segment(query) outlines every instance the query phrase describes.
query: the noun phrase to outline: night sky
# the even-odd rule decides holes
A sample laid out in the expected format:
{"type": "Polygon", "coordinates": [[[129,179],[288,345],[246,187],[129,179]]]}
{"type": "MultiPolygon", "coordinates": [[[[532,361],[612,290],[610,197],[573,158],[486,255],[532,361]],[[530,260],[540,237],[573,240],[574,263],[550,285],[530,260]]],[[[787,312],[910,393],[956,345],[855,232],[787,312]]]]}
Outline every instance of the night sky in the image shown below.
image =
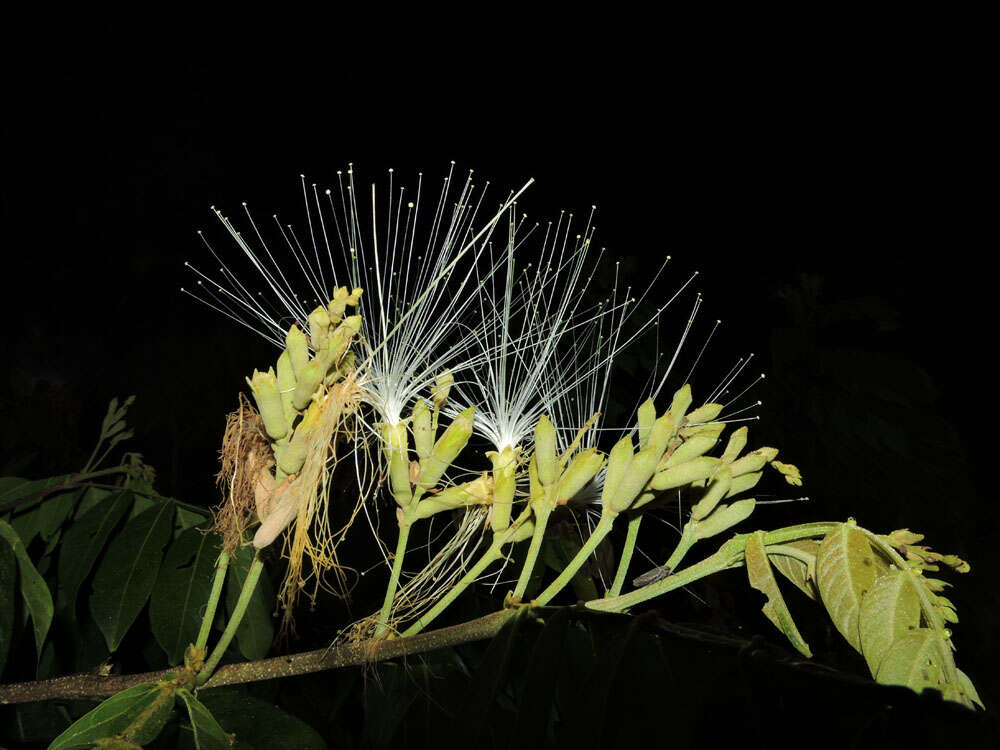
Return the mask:
{"type": "Polygon", "coordinates": [[[933,547],[969,558],[974,572],[957,582],[959,658],[989,704],[986,674],[977,675],[975,661],[994,657],[986,635],[996,626],[985,557],[997,523],[986,516],[988,446],[977,439],[991,417],[992,375],[982,361],[992,341],[991,282],[985,271],[983,163],[984,108],[967,60],[929,50],[862,51],[841,47],[752,50],[724,59],[706,51],[688,58],[644,43],[633,52],[527,32],[507,57],[472,38],[450,47],[428,37],[408,45],[382,40],[373,51],[360,39],[327,51],[285,55],[258,43],[209,60],[206,41],[177,39],[174,55],[114,48],[115,34],[92,40],[86,53],[50,52],[9,84],[1,127],[6,151],[2,189],[4,310],[0,434],[4,473],[32,477],[75,470],[85,462],[109,398],[135,393],[133,445],[157,471],[159,491],[196,503],[215,503],[214,472],[225,415],[234,406],[245,375],[275,357],[270,345],[179,293],[193,282],[184,260],[210,265],[195,230],[211,230],[220,246],[226,242],[209,206],[235,211],[246,200],[261,214],[301,219],[300,173],[322,185],[352,161],[362,179],[381,178],[385,170],[443,176],[451,159],[507,189],[536,178],[522,205],[535,216],[597,206],[597,243],[639,277],[668,253],[682,272],[698,268],[708,316],[725,320],[720,347],[757,353],[766,374],[758,435],[777,444],[803,470],[812,502],[773,513],[773,524],[854,516],[877,531],[907,526],[928,534],[933,547]],[[804,284],[822,290],[798,309],[788,301],[804,284]]]}

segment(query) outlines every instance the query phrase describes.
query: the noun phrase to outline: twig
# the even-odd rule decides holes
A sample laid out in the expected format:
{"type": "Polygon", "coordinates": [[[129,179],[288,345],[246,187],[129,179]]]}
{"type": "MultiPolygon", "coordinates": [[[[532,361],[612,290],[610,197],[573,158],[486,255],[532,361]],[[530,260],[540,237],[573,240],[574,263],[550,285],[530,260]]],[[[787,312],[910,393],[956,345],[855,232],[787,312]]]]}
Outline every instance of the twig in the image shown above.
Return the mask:
{"type": "MultiPolygon", "coordinates": [[[[495,636],[516,610],[503,610],[465,623],[405,638],[374,640],[220,667],[200,690],[218,687],[306,674],[350,666],[355,666],[487,639],[495,636]]],[[[144,682],[156,681],[177,672],[179,668],[137,674],[104,676],[90,673],[70,675],[46,680],[0,685],[0,704],[15,704],[58,699],[99,699],[144,682]]]]}

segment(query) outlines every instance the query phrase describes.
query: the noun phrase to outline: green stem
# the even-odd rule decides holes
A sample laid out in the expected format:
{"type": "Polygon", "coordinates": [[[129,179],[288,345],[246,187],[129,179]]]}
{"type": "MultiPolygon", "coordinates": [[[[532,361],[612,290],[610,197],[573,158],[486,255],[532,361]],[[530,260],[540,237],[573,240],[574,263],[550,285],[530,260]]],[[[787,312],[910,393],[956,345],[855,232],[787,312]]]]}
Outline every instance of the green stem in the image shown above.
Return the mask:
{"type": "Polygon", "coordinates": [[[640,514],[635,514],[629,520],[627,530],[627,535],[625,543],[613,583],[610,589],[605,594],[606,597],[613,597],[618,596],[621,592],[633,554],[639,529],[643,516],[640,514]]]}
{"type": "Polygon", "coordinates": [[[610,531],[617,514],[605,513],[591,535],[573,558],[554,581],[531,603],[535,606],[544,606],[571,581],[576,573],[610,531]]]}
{"type": "Polygon", "coordinates": [[[533,508],[535,519],[535,525],[527,555],[513,594],[515,600],[519,601],[523,596],[526,590],[541,547],[548,520],[553,508],[546,498],[535,504],[533,508]]]}
{"type": "Polygon", "coordinates": [[[263,563],[258,550],[250,567],[242,588],[235,608],[221,638],[197,677],[197,685],[204,684],[211,676],[232,640],[245,614],[263,568],[263,563]]]}
{"type": "MultiPolygon", "coordinates": [[[[588,608],[601,611],[620,611],[686,585],[694,581],[720,571],[740,567],[744,564],[744,556],[747,534],[741,534],[734,537],[720,547],[718,551],[708,558],[668,577],[626,594],[593,601],[586,604],[588,608]]],[[[840,523],[821,522],[788,527],[767,533],[764,540],[765,545],[780,544],[785,542],[825,535],[836,529],[840,523]]]]}
{"type": "Polygon", "coordinates": [[[690,521],[683,528],[681,537],[675,549],[664,565],[667,568],[672,571],[678,568],[683,558],[697,540],[693,532],[693,528],[690,521]]]}
{"type": "Polygon", "coordinates": [[[393,601],[399,580],[406,549],[411,524],[408,520],[399,524],[399,534],[391,574],[380,613],[376,630],[375,637],[381,637],[388,628],[388,622],[393,601]]]}
{"type": "Polygon", "coordinates": [[[428,625],[463,592],[466,588],[478,578],[487,567],[502,556],[502,549],[507,539],[507,534],[496,538],[488,549],[481,557],[451,589],[429,610],[401,634],[403,638],[417,634],[428,625]]]}
{"type": "Polygon", "coordinates": [[[658,596],[691,583],[696,580],[726,569],[743,566],[743,552],[734,553],[724,547],[708,558],[666,578],[626,594],[585,603],[587,608],[602,611],[621,611],[658,596]]]}
{"type": "Polygon", "coordinates": [[[220,554],[216,564],[216,570],[211,591],[207,603],[200,630],[195,645],[196,649],[205,650],[212,625],[214,620],[229,562],[229,555],[224,549],[220,554]]]}

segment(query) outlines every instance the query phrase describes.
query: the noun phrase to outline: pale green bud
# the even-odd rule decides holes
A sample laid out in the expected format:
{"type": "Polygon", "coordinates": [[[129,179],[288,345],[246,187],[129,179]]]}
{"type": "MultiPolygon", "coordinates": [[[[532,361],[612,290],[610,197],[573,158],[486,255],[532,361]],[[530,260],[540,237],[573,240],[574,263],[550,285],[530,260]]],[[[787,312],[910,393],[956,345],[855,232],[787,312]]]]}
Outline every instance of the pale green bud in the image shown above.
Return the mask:
{"type": "Polygon", "coordinates": [[[704,539],[726,531],[744,520],[752,514],[755,506],[755,499],[746,499],[735,502],[731,505],[721,505],[716,508],[715,512],[707,518],[693,525],[694,536],[698,539],[704,539]]]}
{"type": "Polygon", "coordinates": [[[731,477],[728,470],[724,469],[718,472],[705,493],[693,507],[691,513],[691,518],[696,521],[706,518],[726,495],[731,485],[731,477]]]}
{"type": "Polygon", "coordinates": [[[425,489],[435,486],[445,471],[465,447],[472,433],[475,408],[471,406],[458,415],[435,443],[430,455],[427,459],[421,461],[421,468],[418,482],[419,486],[425,489]]]}
{"type": "Polygon", "coordinates": [[[643,447],[654,448],[658,451],[658,459],[663,454],[667,447],[670,438],[674,430],[674,422],[670,413],[666,413],[654,422],[648,434],[647,440],[643,447]]]}
{"type": "Polygon", "coordinates": [[[543,486],[547,487],[555,483],[557,470],[556,463],[556,429],[552,423],[546,415],[542,415],[537,424],[534,438],[536,465],[539,480],[543,486]]]}
{"type": "Polygon", "coordinates": [[[662,491],[687,485],[693,482],[703,480],[711,476],[720,464],[718,459],[702,456],[682,464],[657,472],[650,481],[650,486],[653,490],[662,491]]]}
{"type": "Polygon", "coordinates": [[[297,426],[290,440],[275,447],[275,459],[278,466],[286,475],[298,474],[303,465],[309,449],[311,434],[322,415],[322,406],[317,402],[312,402],[297,426]]]}
{"type": "Polygon", "coordinates": [[[420,460],[424,462],[430,455],[433,447],[435,436],[432,429],[430,410],[422,398],[418,398],[412,411],[411,427],[413,432],[415,449],[420,460]]]}
{"type": "Polygon", "coordinates": [[[343,318],[349,296],[349,292],[345,286],[335,288],[332,297],[327,306],[327,310],[331,324],[338,324],[343,318]]]}
{"type": "Polygon", "coordinates": [[[613,499],[618,491],[619,486],[627,474],[633,458],[633,447],[631,437],[625,436],[617,442],[608,455],[608,463],[601,497],[602,507],[611,508],[613,499]]]}
{"type": "Polygon", "coordinates": [[[649,398],[639,407],[637,417],[639,445],[641,450],[645,448],[649,433],[656,418],[656,412],[654,403],[652,398],[649,398]]]}
{"type": "Polygon", "coordinates": [[[329,329],[331,322],[325,306],[318,306],[309,314],[308,319],[310,338],[313,349],[317,352],[321,350],[329,335],[329,329]]]}
{"type": "Polygon", "coordinates": [[[717,418],[725,406],[715,403],[707,403],[687,414],[686,419],[686,423],[690,425],[695,425],[710,422],[717,418]]]}
{"type": "Polygon", "coordinates": [[[405,421],[394,424],[382,423],[383,448],[388,466],[390,487],[394,499],[401,508],[406,508],[412,499],[408,457],[408,436],[405,421]]]}
{"type": "Polygon", "coordinates": [[[323,381],[327,370],[326,364],[319,358],[315,358],[307,363],[299,376],[294,389],[292,401],[294,408],[299,411],[307,407],[323,381]]]}
{"type": "Polygon", "coordinates": [[[439,409],[445,404],[449,396],[451,388],[454,383],[454,377],[450,371],[446,369],[435,378],[435,386],[431,389],[432,400],[436,408],[439,409]]]}
{"type": "Polygon", "coordinates": [[[593,447],[577,454],[570,463],[566,470],[562,474],[556,487],[554,497],[557,504],[564,504],[592,480],[604,463],[604,457],[593,447]]]}
{"type": "Polygon", "coordinates": [[[270,368],[265,374],[255,370],[252,377],[246,379],[256,402],[267,433],[274,440],[282,439],[287,433],[289,428],[288,421],[285,415],[274,369],[270,368]]]}
{"type": "Polygon", "coordinates": [[[693,400],[690,385],[685,385],[675,393],[672,402],[669,412],[676,424],[681,424],[683,418],[693,400]]]}
{"type": "Polygon", "coordinates": [[[710,435],[718,439],[722,432],[725,430],[726,424],[722,422],[711,422],[683,428],[677,433],[683,438],[686,439],[696,435],[710,435]]]}
{"type": "Polygon", "coordinates": [[[730,437],[725,450],[721,458],[724,463],[731,463],[736,460],[747,444],[748,431],[747,427],[742,427],[733,432],[730,437]]]}
{"type": "Polygon", "coordinates": [[[436,513],[468,506],[489,504],[493,496],[493,479],[484,476],[474,480],[443,490],[437,494],[425,496],[417,505],[416,518],[426,518],[436,513]]]}
{"type": "Polygon", "coordinates": [[[726,497],[732,497],[756,486],[762,476],[762,472],[749,473],[733,478],[729,489],[727,493],[726,497]]]}
{"type": "Polygon", "coordinates": [[[665,469],[671,468],[687,462],[695,458],[703,455],[717,443],[717,437],[709,435],[697,435],[688,439],[677,448],[673,452],[662,464],[660,468],[665,469]]]}
{"type": "Polygon", "coordinates": [[[545,490],[538,479],[536,458],[533,454],[529,462],[529,482],[530,502],[534,503],[542,499],[545,494],[545,490]]]}
{"type": "Polygon", "coordinates": [[[348,306],[354,307],[358,305],[361,297],[363,293],[363,289],[360,287],[355,287],[352,291],[347,300],[348,306]]]}
{"type": "Polygon", "coordinates": [[[515,544],[526,540],[532,537],[534,532],[534,520],[527,520],[518,526],[514,532],[509,542],[515,544]]]}
{"type": "Polygon", "coordinates": [[[286,346],[296,379],[300,378],[302,370],[309,361],[309,351],[307,338],[297,324],[293,324],[290,328],[286,336],[286,346]]]}
{"type": "Polygon", "coordinates": [[[293,394],[296,382],[295,377],[288,350],[286,348],[279,357],[277,363],[277,386],[280,396],[286,422],[290,426],[295,416],[295,412],[293,404],[293,394]]]}
{"type": "Polygon", "coordinates": [[[734,477],[744,474],[759,471],[778,454],[778,450],[770,447],[762,447],[746,455],[730,464],[730,471],[734,477]]]}
{"type": "Polygon", "coordinates": [[[650,447],[634,455],[625,476],[623,477],[609,503],[604,505],[604,509],[619,513],[629,508],[653,477],[661,452],[655,447],[650,447]]]}
{"type": "Polygon", "coordinates": [[[501,452],[491,452],[487,454],[493,465],[493,509],[491,519],[491,527],[494,532],[504,531],[509,525],[516,487],[516,475],[517,453],[516,449],[508,446],[501,452]]]}

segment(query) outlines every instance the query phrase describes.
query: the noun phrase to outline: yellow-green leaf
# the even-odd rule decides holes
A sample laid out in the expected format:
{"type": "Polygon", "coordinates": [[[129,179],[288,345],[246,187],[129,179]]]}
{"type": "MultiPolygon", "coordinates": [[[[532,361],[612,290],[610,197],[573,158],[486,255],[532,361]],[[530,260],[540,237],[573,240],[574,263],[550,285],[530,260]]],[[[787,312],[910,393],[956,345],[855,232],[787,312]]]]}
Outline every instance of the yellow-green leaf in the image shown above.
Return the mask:
{"type": "Polygon", "coordinates": [[[793,547],[814,557],[813,564],[808,564],[797,558],[779,554],[773,554],[770,559],[773,566],[806,595],[813,600],[817,600],[817,591],[815,583],[815,559],[820,545],[818,541],[810,539],[785,542],[783,546],[793,547]]]}
{"type": "Polygon", "coordinates": [[[836,627],[854,648],[860,651],[861,647],[858,626],[861,601],[874,582],[877,572],[875,556],[867,539],[856,527],[843,523],[839,528],[826,536],[820,545],[816,563],[816,581],[822,600],[836,627]]]}
{"type": "Polygon", "coordinates": [[[920,600],[909,573],[894,569],[876,579],[868,592],[862,599],[859,618],[859,631],[861,651],[873,676],[878,674],[880,665],[896,640],[918,629],[920,620],[920,600]]]}
{"type": "Polygon", "coordinates": [[[157,736],[169,717],[174,703],[173,692],[165,692],[158,683],[149,682],[133,686],[107,699],[70,726],[49,745],[49,750],[73,750],[92,747],[100,740],[111,737],[124,731],[141,715],[147,711],[153,712],[140,729],[129,739],[140,745],[151,742],[157,736]]]}
{"type": "Polygon", "coordinates": [[[782,631],[797,650],[809,659],[812,655],[810,649],[800,634],[788,610],[773,574],[764,546],[764,532],[758,531],[747,538],[745,550],[745,561],[750,585],[765,594],[767,600],[762,609],[763,614],[782,631]]]}
{"type": "Polygon", "coordinates": [[[926,687],[940,689],[942,679],[934,632],[928,628],[921,628],[897,639],[882,661],[876,676],[878,683],[903,685],[919,693],[926,687]]]}

